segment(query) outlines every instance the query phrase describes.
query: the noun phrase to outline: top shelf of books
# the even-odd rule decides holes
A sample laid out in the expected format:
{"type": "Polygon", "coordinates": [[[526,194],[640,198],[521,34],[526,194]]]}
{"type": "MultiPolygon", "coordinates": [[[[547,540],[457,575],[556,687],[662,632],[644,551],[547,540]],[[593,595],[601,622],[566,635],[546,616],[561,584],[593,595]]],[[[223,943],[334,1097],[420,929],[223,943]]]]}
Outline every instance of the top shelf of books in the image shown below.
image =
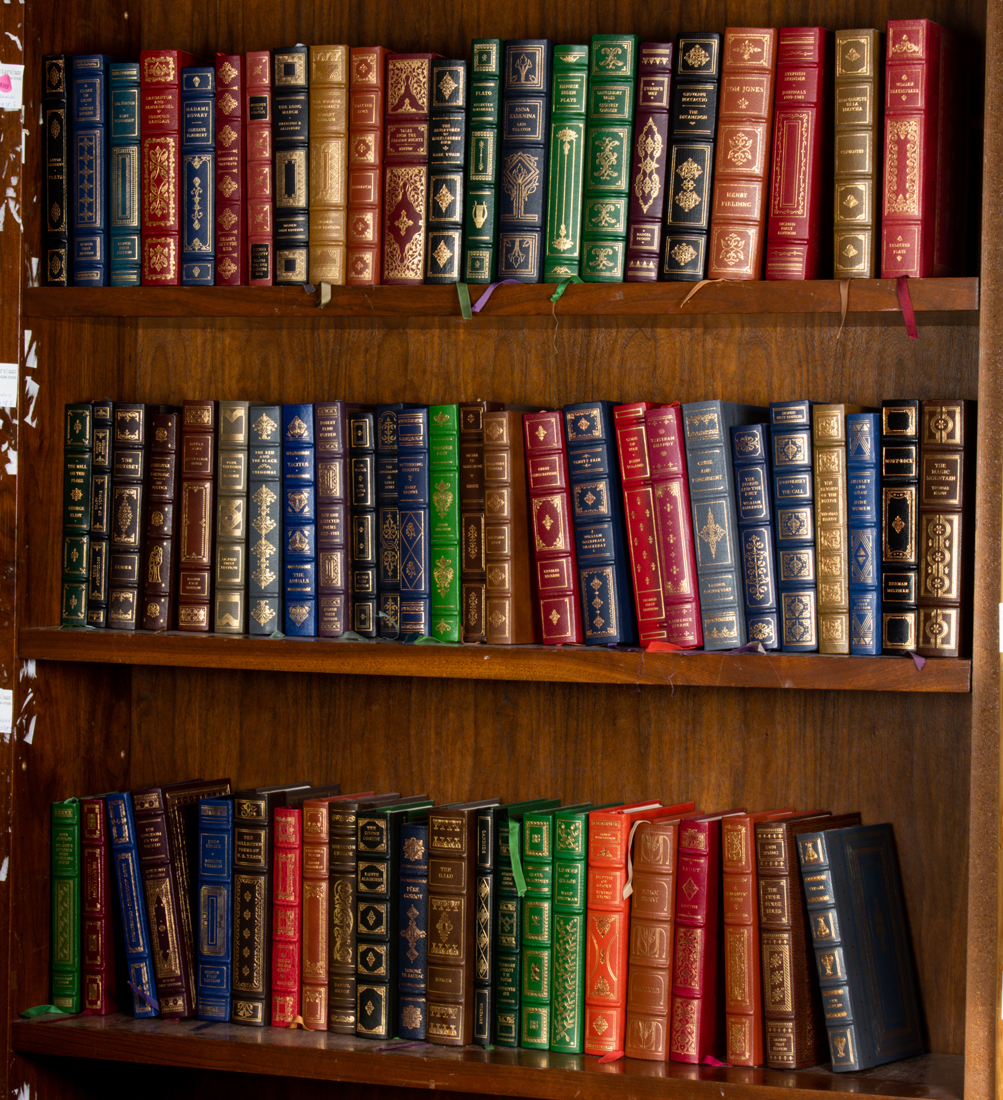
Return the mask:
{"type": "MultiPolygon", "coordinates": [[[[455,285],[410,287],[330,287],[330,298],[323,306],[321,287],[220,287],[34,288],[24,291],[23,313],[26,319],[109,317],[226,317],[271,318],[294,316],[462,318],[462,309],[455,285]]],[[[488,298],[488,287],[469,286],[472,307],[485,300],[475,318],[554,316],[678,316],[718,314],[840,314],[843,310],[841,283],[837,280],[783,281],[745,281],[718,280],[701,283],[568,284],[556,302],[557,284],[498,284],[488,298]]],[[[915,312],[978,311],[980,288],[978,277],[907,280],[909,298],[915,312]]],[[[846,279],[846,313],[902,312],[895,279],[846,279]]]]}

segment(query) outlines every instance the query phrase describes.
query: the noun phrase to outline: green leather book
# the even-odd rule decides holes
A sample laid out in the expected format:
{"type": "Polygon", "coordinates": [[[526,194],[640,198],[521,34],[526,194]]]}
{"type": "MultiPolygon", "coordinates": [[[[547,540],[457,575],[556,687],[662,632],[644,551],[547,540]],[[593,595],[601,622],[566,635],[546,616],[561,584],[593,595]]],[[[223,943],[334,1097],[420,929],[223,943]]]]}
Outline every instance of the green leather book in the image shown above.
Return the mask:
{"type": "Polygon", "coordinates": [[[76,1013],[81,1011],[81,816],[79,799],[71,798],[63,802],[53,803],[51,807],[51,947],[50,962],[51,984],[51,1004],[67,1012],[76,1013]]]}
{"type": "Polygon", "coordinates": [[[544,264],[544,282],[557,282],[580,273],[582,254],[582,204],[585,149],[589,51],[587,46],[562,45],[554,48],[550,129],[549,176],[544,264]]]}
{"type": "Polygon", "coordinates": [[[458,404],[433,406],[429,407],[430,542],[431,584],[431,635],[440,641],[461,642],[461,587],[459,489],[459,413],[458,404]]]}
{"type": "Polygon", "coordinates": [[[501,131],[501,80],[503,45],[500,39],[473,39],[470,75],[470,106],[464,217],[463,282],[484,284],[494,281],[497,265],[496,253],[498,177],[501,131]]]}

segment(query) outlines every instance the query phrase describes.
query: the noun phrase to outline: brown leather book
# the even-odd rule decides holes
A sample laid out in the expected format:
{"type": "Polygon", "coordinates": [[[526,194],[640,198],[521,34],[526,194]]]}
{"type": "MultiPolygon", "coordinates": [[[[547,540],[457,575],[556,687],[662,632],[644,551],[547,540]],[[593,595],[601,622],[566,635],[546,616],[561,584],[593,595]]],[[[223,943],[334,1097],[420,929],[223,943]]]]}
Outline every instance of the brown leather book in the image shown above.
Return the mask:
{"type": "Polygon", "coordinates": [[[180,414],[176,411],[156,411],[151,417],[151,442],[149,458],[149,481],[147,490],[145,536],[141,585],[143,597],[140,605],[142,629],[162,631],[175,629],[177,616],[176,593],[177,564],[176,557],[179,518],[177,505],[179,474],[180,414]]]}
{"type": "Polygon", "coordinates": [[[328,1027],[328,951],[329,917],[329,807],[334,797],[309,799],[302,805],[302,868],[301,985],[300,1011],[305,1029],[326,1031],[328,1027]]]}
{"type": "Polygon", "coordinates": [[[501,407],[495,402],[476,401],[459,405],[459,466],[461,545],[461,599],[462,641],[467,642],[485,642],[486,569],[484,545],[485,514],[484,509],[484,413],[501,407]]]}
{"type": "Polygon", "coordinates": [[[309,122],[309,152],[310,178],[308,271],[310,283],[324,282],[344,286],[346,274],[347,153],[348,133],[348,45],[314,46],[310,46],[309,122]]]}
{"type": "Polygon", "coordinates": [[[185,400],[182,409],[181,434],[178,606],[178,629],[205,632],[210,630],[212,595],[212,575],[215,519],[214,488],[217,404],[211,400],[201,401],[185,400]]]}

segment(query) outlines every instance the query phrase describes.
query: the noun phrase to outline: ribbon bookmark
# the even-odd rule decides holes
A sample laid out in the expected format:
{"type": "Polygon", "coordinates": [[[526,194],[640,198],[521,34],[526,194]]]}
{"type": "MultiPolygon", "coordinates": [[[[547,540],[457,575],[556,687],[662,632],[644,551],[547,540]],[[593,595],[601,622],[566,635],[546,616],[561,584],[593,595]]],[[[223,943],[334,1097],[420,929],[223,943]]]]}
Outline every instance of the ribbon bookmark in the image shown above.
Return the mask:
{"type": "Polygon", "coordinates": [[[139,999],[156,1013],[160,1012],[158,1001],[154,998],[150,997],[146,992],[131,981],[127,981],[127,985],[139,999]]]}
{"type": "Polygon", "coordinates": [[[908,276],[899,276],[896,281],[896,290],[906,330],[909,337],[913,339],[918,339],[918,331],[914,311],[908,286],[908,276]]]}
{"type": "Polygon", "coordinates": [[[519,897],[524,897],[527,888],[521,860],[520,825],[519,821],[508,821],[511,865],[517,891],[519,897]]]}
{"type": "Polygon", "coordinates": [[[628,839],[627,848],[627,876],[625,884],[622,890],[622,897],[624,901],[632,895],[632,875],[633,871],[631,854],[634,835],[638,827],[644,823],[649,823],[642,820],[639,820],[633,823],[628,839]]]}
{"type": "Polygon", "coordinates": [[[489,284],[485,291],[478,300],[472,307],[473,313],[479,313],[487,302],[497,287],[502,285],[511,284],[518,285],[521,280],[513,279],[505,279],[489,284]]]}
{"type": "Polygon", "coordinates": [[[464,282],[458,282],[456,286],[462,318],[469,321],[472,317],[472,311],[468,285],[464,282]]]}
{"type": "Polygon", "coordinates": [[[850,279],[840,279],[839,286],[841,309],[841,322],[836,339],[839,340],[845,325],[846,316],[848,309],[848,303],[850,283],[850,279]]]}
{"type": "Polygon", "coordinates": [[[572,283],[583,283],[583,281],[578,275],[571,275],[561,280],[550,299],[554,303],[560,300],[568,286],[572,283]]]}

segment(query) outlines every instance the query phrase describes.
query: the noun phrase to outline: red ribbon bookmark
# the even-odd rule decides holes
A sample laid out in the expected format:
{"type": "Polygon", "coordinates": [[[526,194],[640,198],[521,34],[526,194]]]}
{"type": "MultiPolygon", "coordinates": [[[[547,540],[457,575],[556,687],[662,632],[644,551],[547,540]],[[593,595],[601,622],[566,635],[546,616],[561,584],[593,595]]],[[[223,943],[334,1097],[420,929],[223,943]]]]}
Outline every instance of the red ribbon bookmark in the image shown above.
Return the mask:
{"type": "Polygon", "coordinates": [[[910,338],[918,339],[918,331],[914,311],[908,286],[908,276],[899,276],[896,281],[896,290],[907,333],[910,338]]]}

